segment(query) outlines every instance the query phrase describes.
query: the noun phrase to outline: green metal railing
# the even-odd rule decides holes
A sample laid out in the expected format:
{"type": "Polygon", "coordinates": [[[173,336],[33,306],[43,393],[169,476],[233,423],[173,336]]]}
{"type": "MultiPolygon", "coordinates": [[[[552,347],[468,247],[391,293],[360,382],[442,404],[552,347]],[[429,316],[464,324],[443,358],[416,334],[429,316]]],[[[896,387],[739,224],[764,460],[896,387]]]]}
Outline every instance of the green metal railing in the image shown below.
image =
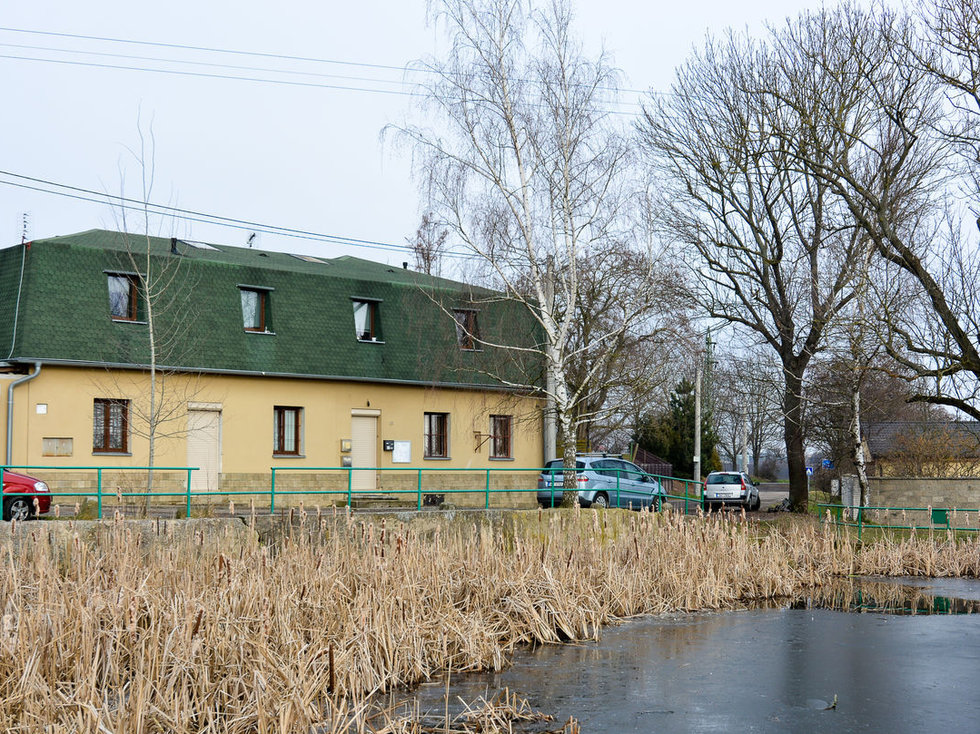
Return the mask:
{"type": "Polygon", "coordinates": [[[937,530],[959,532],[980,532],[980,508],[920,507],[893,507],[826,504],[816,504],[817,512],[822,522],[833,522],[836,526],[857,528],[859,540],[866,528],[883,528],[893,530],[937,530]],[[968,524],[972,517],[973,524],[959,525],[958,520],[962,517],[968,524]],[[926,518],[920,523],[914,522],[919,517],[926,518]],[[895,523],[889,521],[894,519],[902,521],[895,523]]]}
{"type": "MultiPolygon", "coordinates": [[[[4,486],[3,474],[8,471],[18,472],[23,471],[96,471],[96,490],[92,492],[61,491],[48,493],[52,501],[57,497],[69,497],[96,498],[98,518],[102,518],[104,497],[180,497],[185,499],[187,517],[191,511],[191,502],[193,494],[191,490],[192,482],[192,472],[197,471],[197,467],[157,467],[73,466],[56,467],[36,465],[28,465],[18,466],[0,466],[0,486],[4,486]],[[104,492],[104,474],[106,472],[144,472],[148,473],[177,472],[186,473],[185,489],[179,491],[148,492],[144,491],[122,491],[104,492]]],[[[24,496],[33,498],[37,494],[33,492],[23,492],[3,491],[4,497],[24,496]]]]}
{"type": "MultiPolygon", "coordinates": [[[[268,486],[234,490],[192,490],[193,473],[200,470],[194,467],[8,465],[0,467],[0,483],[6,471],[31,473],[36,479],[49,480],[52,472],[93,472],[95,480],[94,490],[60,490],[48,492],[52,503],[61,498],[95,498],[97,516],[102,519],[107,498],[140,498],[150,501],[160,498],[181,498],[187,516],[191,515],[193,500],[268,496],[270,513],[275,513],[277,501],[290,497],[313,497],[342,498],[348,507],[357,499],[382,496],[411,497],[417,511],[422,509],[426,495],[482,495],[484,508],[490,508],[492,496],[537,492],[541,475],[551,475],[553,481],[547,482],[552,506],[561,499],[565,488],[553,480],[564,474],[564,468],[507,468],[394,467],[271,467],[268,486]],[[291,488],[286,477],[306,473],[334,475],[333,487],[326,486],[304,489],[291,488]],[[147,489],[136,487],[109,489],[105,486],[107,475],[117,479],[119,474],[140,473],[148,474],[147,489]],[[374,473],[384,485],[384,477],[396,476],[397,485],[360,490],[355,488],[357,472],[374,473]],[[183,478],[178,489],[153,488],[154,481],[174,483],[173,476],[163,480],[153,478],[166,473],[176,473],[183,478]],[[527,481],[510,483],[523,485],[507,487],[494,486],[494,478],[526,474],[527,481]],[[459,482],[425,482],[433,476],[447,473],[458,476],[459,482]],[[463,480],[479,476],[478,482],[463,480]]],[[[664,502],[671,502],[688,515],[701,505],[701,484],[692,480],[645,474],[644,484],[650,484],[650,492],[646,497],[627,492],[625,471],[612,470],[616,475],[616,487],[608,490],[617,507],[627,507],[634,497],[639,504],[654,505],[659,512],[664,502]],[[681,489],[677,494],[664,488],[673,490],[679,482],[681,489]]],[[[4,497],[36,495],[32,492],[5,492],[4,497]]]]}

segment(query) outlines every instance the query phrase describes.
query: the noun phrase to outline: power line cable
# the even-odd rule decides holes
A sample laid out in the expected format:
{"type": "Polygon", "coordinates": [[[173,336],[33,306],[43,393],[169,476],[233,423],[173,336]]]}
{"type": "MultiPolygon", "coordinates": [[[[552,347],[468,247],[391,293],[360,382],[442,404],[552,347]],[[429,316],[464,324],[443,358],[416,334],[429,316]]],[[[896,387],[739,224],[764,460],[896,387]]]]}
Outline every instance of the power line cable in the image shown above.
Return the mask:
{"type": "MultiPolygon", "coordinates": [[[[182,220],[220,226],[238,230],[251,231],[319,242],[327,244],[345,245],[367,249],[398,252],[404,254],[412,251],[411,246],[316,232],[217,215],[115,195],[6,171],[0,170],[0,175],[31,182],[36,185],[0,179],[0,184],[103,205],[110,204],[130,211],[142,211],[149,209],[153,214],[174,216],[182,220]],[[43,186],[51,186],[65,191],[52,190],[43,186]]],[[[449,250],[442,254],[450,257],[468,259],[475,258],[470,254],[449,250]]]]}
{"type": "Polygon", "coordinates": [[[424,96],[419,93],[400,90],[375,89],[340,85],[335,85],[298,81],[267,79],[263,78],[166,69],[156,69],[152,68],[100,63],[8,55],[0,55],[0,59],[5,59],[42,62],[63,65],[146,72],[192,77],[279,84],[289,86],[354,91],[417,97],[424,96]]]}
{"type": "MultiPolygon", "coordinates": [[[[420,92],[339,85],[244,76],[143,67],[101,63],[32,57],[4,54],[0,54],[0,59],[41,62],[62,65],[166,74],[189,77],[252,82],[308,88],[328,89],[403,96],[418,98],[425,98],[430,95],[420,92]]],[[[635,116],[638,112],[605,109],[601,111],[607,114],[629,116],[635,116]]],[[[637,106],[643,106],[638,102],[623,102],[613,101],[614,104],[637,106]]]]}
{"type": "Polygon", "coordinates": [[[407,85],[412,83],[401,80],[333,74],[266,67],[256,67],[230,64],[127,54],[119,54],[110,52],[81,50],[32,45],[28,44],[13,44],[0,42],[0,47],[22,49],[34,51],[61,53],[89,56],[96,56],[143,61],[153,61],[163,63],[202,66],[217,68],[240,70],[347,80],[373,82],[386,84],[407,85]]]}
{"type": "MultiPolygon", "coordinates": [[[[167,42],[160,42],[48,31],[7,27],[0,27],[0,32],[36,35],[61,38],[175,49],[209,53],[265,58],[312,63],[341,65],[407,72],[411,71],[425,73],[438,74],[436,70],[423,67],[413,68],[407,64],[400,66],[367,62],[356,62],[346,60],[241,50],[167,42]]],[[[649,90],[607,87],[598,87],[604,91],[639,94],[647,94],[649,90]]]]}
{"type": "Polygon", "coordinates": [[[285,60],[364,67],[391,70],[405,71],[405,66],[400,66],[363,62],[359,62],[263,52],[247,51],[173,43],[148,41],[46,31],[5,27],[0,27],[0,31],[15,33],[38,35],[136,45],[199,51],[212,53],[273,58],[285,60]]]}

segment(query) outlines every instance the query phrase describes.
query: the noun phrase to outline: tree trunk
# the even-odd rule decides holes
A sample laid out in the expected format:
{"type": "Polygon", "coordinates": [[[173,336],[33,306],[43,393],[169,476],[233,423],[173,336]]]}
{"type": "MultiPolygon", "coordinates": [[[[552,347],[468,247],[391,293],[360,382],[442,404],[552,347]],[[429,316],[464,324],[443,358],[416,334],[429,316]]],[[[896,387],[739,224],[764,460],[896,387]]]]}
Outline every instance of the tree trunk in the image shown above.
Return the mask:
{"type": "Polygon", "coordinates": [[[146,496],[144,510],[144,517],[149,518],[151,505],[154,479],[153,472],[155,457],[155,446],[157,422],[157,347],[154,318],[154,303],[151,297],[151,291],[149,282],[150,274],[149,242],[147,242],[147,254],[145,266],[146,269],[142,279],[142,287],[147,323],[148,343],[150,354],[150,384],[148,434],[148,466],[146,486],[146,496]]]}
{"type": "Polygon", "coordinates": [[[852,387],[851,405],[852,409],[851,424],[851,434],[853,445],[853,457],[859,485],[859,498],[858,503],[861,508],[867,506],[869,499],[869,485],[867,477],[863,448],[861,438],[861,406],[860,381],[856,379],[852,387]]]}
{"type": "Polygon", "coordinates": [[[563,493],[561,507],[573,507],[578,501],[578,487],[576,469],[576,433],[572,426],[572,422],[566,412],[559,416],[563,446],[563,493]]]}
{"type": "Polygon", "coordinates": [[[789,478],[789,498],[792,510],[796,512],[806,512],[808,497],[808,479],[806,472],[803,421],[802,379],[799,375],[802,371],[784,365],[785,385],[783,402],[784,418],[784,432],[789,478]]]}

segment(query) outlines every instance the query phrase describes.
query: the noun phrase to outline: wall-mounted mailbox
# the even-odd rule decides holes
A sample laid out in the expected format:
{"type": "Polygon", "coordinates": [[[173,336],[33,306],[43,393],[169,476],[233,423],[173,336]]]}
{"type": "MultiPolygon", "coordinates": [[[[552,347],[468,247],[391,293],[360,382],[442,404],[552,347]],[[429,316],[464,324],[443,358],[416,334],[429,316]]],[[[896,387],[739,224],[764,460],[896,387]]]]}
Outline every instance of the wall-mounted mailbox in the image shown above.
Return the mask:
{"type": "Polygon", "coordinates": [[[352,456],[341,456],[341,467],[352,467],[352,456]]]}
{"type": "Polygon", "coordinates": [[[348,453],[352,450],[352,446],[351,439],[341,439],[341,452],[348,453]]]}

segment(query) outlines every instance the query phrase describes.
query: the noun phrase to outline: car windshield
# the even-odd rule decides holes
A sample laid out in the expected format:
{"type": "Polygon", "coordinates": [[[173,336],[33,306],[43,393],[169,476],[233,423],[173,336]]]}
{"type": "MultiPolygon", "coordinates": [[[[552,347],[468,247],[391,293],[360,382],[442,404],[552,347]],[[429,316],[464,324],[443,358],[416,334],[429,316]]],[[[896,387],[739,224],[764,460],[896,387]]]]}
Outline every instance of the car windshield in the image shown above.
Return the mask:
{"type": "Polygon", "coordinates": [[[735,484],[741,482],[741,477],[737,474],[710,474],[707,479],[707,484],[735,484]]]}

